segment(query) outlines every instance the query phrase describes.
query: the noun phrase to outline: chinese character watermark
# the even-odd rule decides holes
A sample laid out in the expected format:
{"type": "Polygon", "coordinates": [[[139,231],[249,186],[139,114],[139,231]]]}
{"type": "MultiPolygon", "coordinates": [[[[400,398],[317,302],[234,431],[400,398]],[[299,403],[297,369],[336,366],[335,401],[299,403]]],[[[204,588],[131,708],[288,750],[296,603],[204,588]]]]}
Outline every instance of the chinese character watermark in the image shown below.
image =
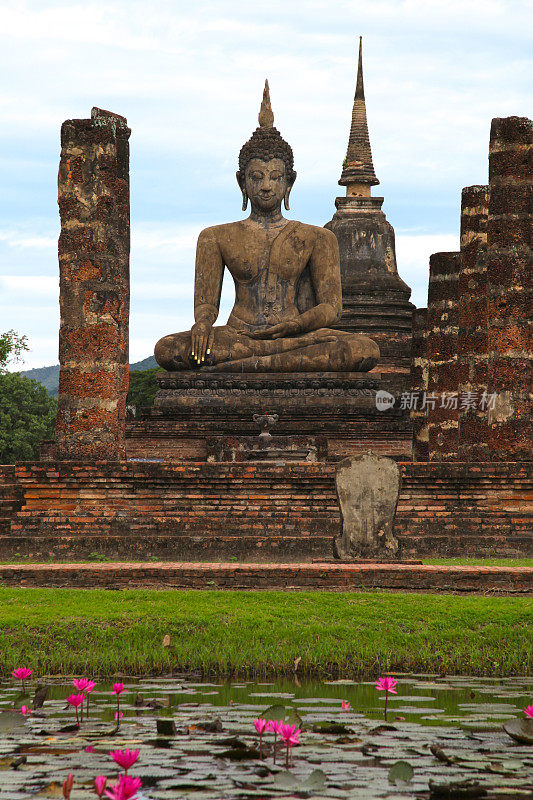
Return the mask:
{"type": "MultiPolygon", "coordinates": [[[[444,392],[440,393],[412,391],[402,393],[399,398],[399,409],[411,411],[425,411],[437,408],[465,411],[476,410],[486,411],[495,409],[498,393],[493,393],[473,391],[453,392],[444,392]]],[[[395,406],[396,398],[388,392],[381,390],[376,393],[376,408],[381,411],[386,411],[395,406]]]]}

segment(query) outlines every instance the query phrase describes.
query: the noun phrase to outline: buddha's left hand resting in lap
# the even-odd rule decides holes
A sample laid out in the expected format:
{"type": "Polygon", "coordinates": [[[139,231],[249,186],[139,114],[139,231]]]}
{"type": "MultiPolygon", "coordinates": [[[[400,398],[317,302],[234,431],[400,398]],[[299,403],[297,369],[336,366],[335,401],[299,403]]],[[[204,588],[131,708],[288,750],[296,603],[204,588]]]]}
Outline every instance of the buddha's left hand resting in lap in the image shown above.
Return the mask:
{"type": "Polygon", "coordinates": [[[379,349],[375,342],[363,335],[328,329],[340,318],[342,303],[339,254],[336,236],[329,230],[286,219],[281,214],[282,201],[289,208],[289,194],[295,179],[292,150],[275,128],[266,84],[259,119],[260,126],[240,151],[237,179],[243,195],[243,211],[251,203],[251,215],[244,220],[212,227],[202,231],[197,244],[194,309],[195,323],[191,331],[164,336],[156,345],[155,356],[158,363],[167,370],[197,369],[220,372],[272,372],[369,371],[379,360],[379,349]],[[235,284],[235,303],[226,326],[213,326],[218,316],[224,268],[229,270],[235,284]]]}

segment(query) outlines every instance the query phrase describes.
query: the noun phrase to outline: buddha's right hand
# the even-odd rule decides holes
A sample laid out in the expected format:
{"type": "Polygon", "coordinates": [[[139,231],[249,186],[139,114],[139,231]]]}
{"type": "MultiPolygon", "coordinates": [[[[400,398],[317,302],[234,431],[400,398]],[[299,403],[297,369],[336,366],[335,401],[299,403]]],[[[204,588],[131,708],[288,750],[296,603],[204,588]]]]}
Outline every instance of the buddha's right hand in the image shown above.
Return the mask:
{"type": "Polygon", "coordinates": [[[209,355],[213,343],[214,333],[212,325],[205,321],[199,321],[192,326],[191,333],[191,356],[198,366],[205,361],[206,355],[209,355]]]}

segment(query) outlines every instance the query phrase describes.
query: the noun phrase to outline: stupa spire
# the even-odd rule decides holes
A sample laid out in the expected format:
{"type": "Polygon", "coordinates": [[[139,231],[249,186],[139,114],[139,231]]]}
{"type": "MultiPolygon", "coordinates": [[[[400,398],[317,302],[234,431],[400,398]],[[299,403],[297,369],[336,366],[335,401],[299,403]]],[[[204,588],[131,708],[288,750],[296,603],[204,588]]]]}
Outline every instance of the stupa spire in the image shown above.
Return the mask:
{"type": "Polygon", "coordinates": [[[370,186],[380,184],[374,170],[367,121],[364,91],[362,57],[362,37],[360,37],[357,79],[352,114],[352,118],[347,151],[339,184],[347,187],[347,195],[370,195],[370,186]]]}

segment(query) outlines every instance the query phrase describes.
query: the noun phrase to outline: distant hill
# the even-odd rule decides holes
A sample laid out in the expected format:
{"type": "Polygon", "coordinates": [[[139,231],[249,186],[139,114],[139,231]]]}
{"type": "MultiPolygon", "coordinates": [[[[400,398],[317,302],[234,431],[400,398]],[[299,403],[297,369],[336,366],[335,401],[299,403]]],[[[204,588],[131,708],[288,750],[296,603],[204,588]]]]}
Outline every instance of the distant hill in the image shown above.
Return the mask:
{"type": "MultiPolygon", "coordinates": [[[[36,368],[21,372],[21,374],[42,384],[48,391],[51,396],[57,396],[58,392],[59,372],[59,365],[47,366],[49,367],[36,368]]],[[[152,369],[158,366],[153,355],[140,361],[129,365],[130,371],[143,371],[152,369]]]]}

